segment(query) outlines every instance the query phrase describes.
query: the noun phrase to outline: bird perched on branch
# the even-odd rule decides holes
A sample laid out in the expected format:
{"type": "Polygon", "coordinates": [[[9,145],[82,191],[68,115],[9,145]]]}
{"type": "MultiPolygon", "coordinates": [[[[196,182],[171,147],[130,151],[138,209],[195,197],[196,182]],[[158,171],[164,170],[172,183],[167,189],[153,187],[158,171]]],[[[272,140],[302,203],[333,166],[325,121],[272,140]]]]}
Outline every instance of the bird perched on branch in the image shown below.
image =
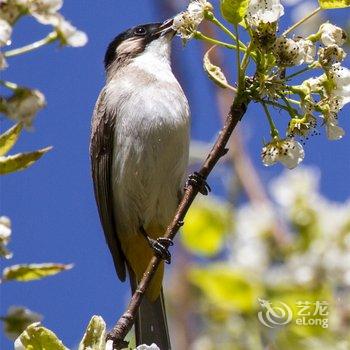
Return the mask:
{"type": "MultiPolygon", "coordinates": [[[[189,108],[187,100],[181,87],[172,72],[170,62],[171,42],[175,33],[172,27],[172,19],[161,23],[156,23],[141,25],[130,29],[117,36],[110,44],[105,55],[106,83],[98,98],[93,115],[90,151],[95,195],[104,232],[120,280],[126,280],[126,269],[129,273],[132,289],[134,291],[149,263],[154,251],[166,261],[170,262],[170,255],[162,238],[168,225],[173,217],[182,194],[188,161],[189,143],[189,108]]],[[[162,286],[164,264],[161,263],[143,299],[135,325],[137,345],[155,343],[163,350],[170,350],[170,344],[164,305],[162,286]]]]}

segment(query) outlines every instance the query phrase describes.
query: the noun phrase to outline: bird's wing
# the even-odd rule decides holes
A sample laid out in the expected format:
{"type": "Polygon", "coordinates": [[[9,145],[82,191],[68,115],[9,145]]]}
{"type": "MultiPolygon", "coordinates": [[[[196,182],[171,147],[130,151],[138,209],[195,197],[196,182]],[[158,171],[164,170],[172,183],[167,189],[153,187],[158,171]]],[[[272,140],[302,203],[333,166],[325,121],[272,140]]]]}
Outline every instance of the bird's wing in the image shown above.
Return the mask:
{"type": "Polygon", "coordinates": [[[95,105],[92,122],[92,133],[90,145],[90,153],[95,196],[102,225],[107,243],[112,254],[117,274],[120,280],[124,281],[126,277],[125,260],[116,231],[116,222],[113,210],[113,199],[111,177],[113,150],[113,144],[115,120],[116,116],[106,111],[105,92],[103,89],[95,105]]]}

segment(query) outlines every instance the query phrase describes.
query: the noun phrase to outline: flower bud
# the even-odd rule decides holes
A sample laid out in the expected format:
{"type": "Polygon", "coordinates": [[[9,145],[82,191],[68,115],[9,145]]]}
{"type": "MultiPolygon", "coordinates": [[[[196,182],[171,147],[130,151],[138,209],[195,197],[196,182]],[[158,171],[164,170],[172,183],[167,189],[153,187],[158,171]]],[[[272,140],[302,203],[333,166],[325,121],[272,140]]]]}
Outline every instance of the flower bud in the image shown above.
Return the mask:
{"type": "Polygon", "coordinates": [[[313,62],[316,51],[314,44],[309,40],[300,39],[296,40],[288,38],[282,36],[277,39],[274,46],[274,53],[276,57],[277,64],[284,67],[289,67],[306,63],[311,63],[313,62]]]}
{"type": "Polygon", "coordinates": [[[320,41],[326,46],[332,45],[335,44],[341,46],[346,42],[347,38],[347,36],[344,30],[330,23],[325,23],[320,26],[319,32],[321,35],[320,41]]]}
{"type": "Polygon", "coordinates": [[[328,46],[320,48],[318,52],[320,64],[324,67],[329,67],[335,64],[335,63],[339,63],[343,61],[345,59],[346,55],[345,51],[340,47],[337,45],[333,44],[328,46]]]}
{"type": "Polygon", "coordinates": [[[258,48],[263,52],[269,52],[274,47],[276,40],[276,36],[277,24],[275,23],[270,23],[266,24],[262,22],[258,25],[258,26],[253,32],[253,39],[258,48]]]}

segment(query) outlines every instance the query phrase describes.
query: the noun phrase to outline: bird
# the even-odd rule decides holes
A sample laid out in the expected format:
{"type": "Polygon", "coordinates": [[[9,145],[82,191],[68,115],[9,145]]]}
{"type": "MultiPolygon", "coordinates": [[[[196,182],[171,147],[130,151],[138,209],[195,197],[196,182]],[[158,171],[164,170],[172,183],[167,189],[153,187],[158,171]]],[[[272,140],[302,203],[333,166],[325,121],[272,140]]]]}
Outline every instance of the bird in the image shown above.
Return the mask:
{"type": "Polygon", "coordinates": [[[104,234],[113,259],[117,275],[121,281],[125,281],[128,272],[132,291],[134,292],[155,251],[163,259],[143,299],[135,321],[135,333],[137,345],[155,343],[162,350],[171,349],[162,286],[164,270],[164,261],[170,262],[170,254],[166,247],[171,243],[162,238],[168,225],[173,218],[184,190],[189,154],[190,128],[190,111],[187,98],[171,67],[171,44],[176,32],[172,29],[173,19],[158,23],[151,23],[135,26],[116,36],[109,45],[105,55],[106,82],[99,95],[93,112],[90,151],[92,175],[95,197],[104,234]]]}

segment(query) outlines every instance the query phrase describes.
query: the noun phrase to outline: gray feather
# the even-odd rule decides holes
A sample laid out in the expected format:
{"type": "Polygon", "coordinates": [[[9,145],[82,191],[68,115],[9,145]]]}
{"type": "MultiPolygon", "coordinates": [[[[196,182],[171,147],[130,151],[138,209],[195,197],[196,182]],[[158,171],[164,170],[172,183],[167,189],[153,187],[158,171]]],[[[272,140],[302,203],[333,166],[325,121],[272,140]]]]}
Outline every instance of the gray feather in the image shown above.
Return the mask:
{"type": "Polygon", "coordinates": [[[113,210],[113,194],[111,180],[111,172],[113,153],[113,147],[115,116],[111,115],[106,112],[105,97],[105,90],[102,91],[95,105],[92,122],[92,133],[90,145],[90,153],[92,168],[92,174],[95,196],[102,225],[107,243],[111,252],[117,274],[120,280],[124,281],[126,277],[125,259],[121,249],[116,230],[116,219],[113,210]]]}

